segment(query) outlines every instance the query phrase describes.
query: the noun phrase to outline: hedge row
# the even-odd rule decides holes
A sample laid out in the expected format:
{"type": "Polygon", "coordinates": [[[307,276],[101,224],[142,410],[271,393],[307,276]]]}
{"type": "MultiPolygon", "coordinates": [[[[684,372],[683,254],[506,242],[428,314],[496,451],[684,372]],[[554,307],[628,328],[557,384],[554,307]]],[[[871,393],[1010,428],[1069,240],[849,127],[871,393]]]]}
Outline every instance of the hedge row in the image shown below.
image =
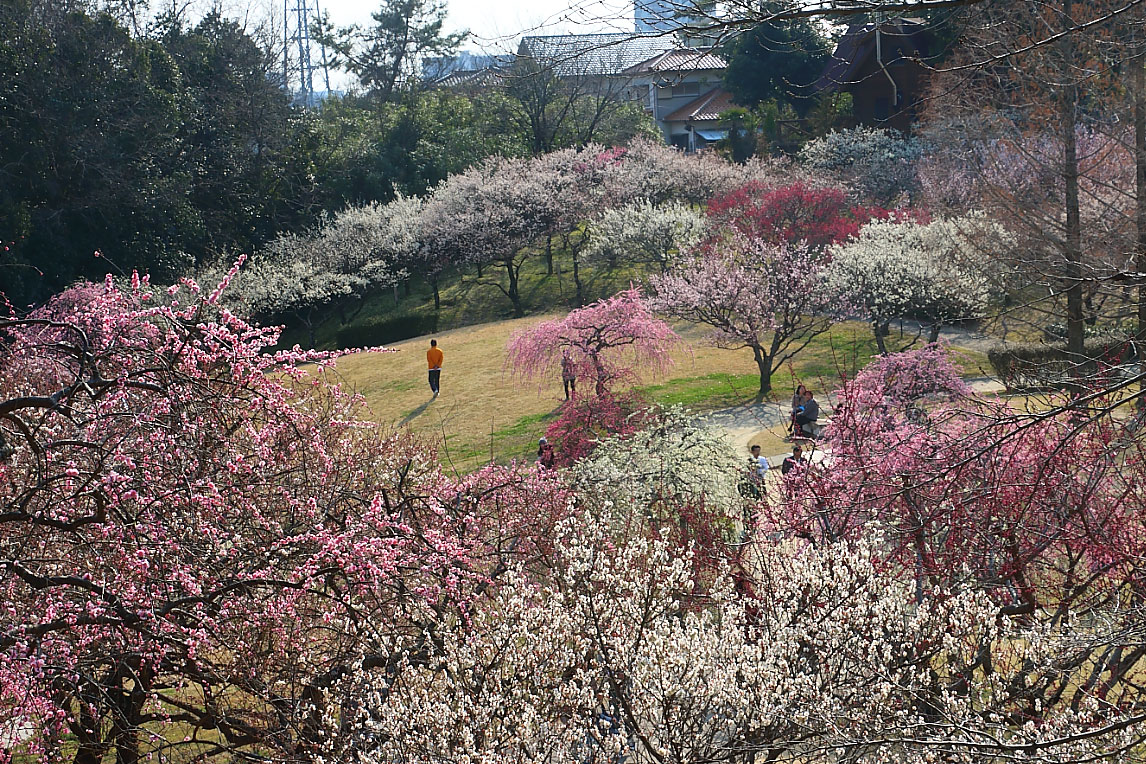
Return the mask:
{"type": "Polygon", "coordinates": [[[438,316],[434,314],[404,314],[393,317],[349,325],[339,330],[336,337],[339,348],[368,347],[388,344],[403,340],[436,332],[438,327],[438,316]]]}
{"type": "MultiPolygon", "coordinates": [[[[1076,364],[1068,353],[1066,343],[1003,344],[988,351],[988,358],[997,376],[1008,390],[1019,392],[1063,388],[1071,381],[1076,364]]],[[[1113,337],[1109,336],[1087,339],[1084,344],[1085,360],[1080,371],[1090,382],[1101,384],[1114,380],[1124,372],[1119,367],[1134,360],[1134,348],[1130,338],[1123,336],[1113,337]]]]}

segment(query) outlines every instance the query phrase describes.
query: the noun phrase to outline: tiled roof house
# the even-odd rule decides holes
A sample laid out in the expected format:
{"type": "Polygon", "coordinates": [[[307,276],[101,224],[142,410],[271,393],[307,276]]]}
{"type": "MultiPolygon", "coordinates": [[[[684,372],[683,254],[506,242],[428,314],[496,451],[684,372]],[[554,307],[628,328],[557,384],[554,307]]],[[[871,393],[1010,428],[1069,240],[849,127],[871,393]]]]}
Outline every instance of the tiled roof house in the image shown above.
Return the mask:
{"type": "Polygon", "coordinates": [[[674,46],[673,40],[663,36],[635,36],[630,33],[601,33],[595,34],[534,36],[523,37],[517,51],[518,57],[533,61],[542,66],[551,68],[558,77],[585,76],[617,76],[632,66],[662,53],[674,46]]]}
{"type": "Polygon", "coordinates": [[[633,79],[630,85],[631,97],[642,101],[668,143],[690,151],[705,148],[728,134],[720,125],[719,113],[732,107],[731,95],[720,86],[727,61],[712,51],[674,48],[634,65],[624,72],[633,79]]]}

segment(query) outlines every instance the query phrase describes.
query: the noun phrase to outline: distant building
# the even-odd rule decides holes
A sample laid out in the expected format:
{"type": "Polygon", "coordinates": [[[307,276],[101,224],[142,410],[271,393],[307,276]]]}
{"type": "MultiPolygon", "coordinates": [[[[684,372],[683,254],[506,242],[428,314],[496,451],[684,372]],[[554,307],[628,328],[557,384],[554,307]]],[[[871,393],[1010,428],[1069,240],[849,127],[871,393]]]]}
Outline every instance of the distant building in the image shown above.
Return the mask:
{"type": "Polygon", "coordinates": [[[463,51],[453,56],[428,57],[422,61],[422,80],[433,87],[488,86],[498,83],[500,77],[499,69],[510,64],[514,57],[505,55],[501,56],[478,54],[468,51],[463,51]]]}
{"type": "Polygon", "coordinates": [[[921,62],[929,55],[925,21],[921,19],[901,18],[877,24],[852,25],[839,42],[831,60],[817,83],[817,90],[824,92],[848,92],[852,95],[854,119],[860,124],[881,127],[889,127],[908,132],[918,117],[918,108],[927,80],[927,71],[921,62]]]}
{"type": "Polygon", "coordinates": [[[530,61],[553,72],[557,77],[591,76],[604,77],[618,77],[627,69],[673,48],[674,40],[659,36],[635,36],[629,33],[602,33],[535,36],[522,37],[517,53],[518,60],[530,61]]]}
{"type": "Polygon", "coordinates": [[[629,78],[627,93],[631,100],[640,101],[657,125],[667,143],[689,151],[702,149],[727,136],[727,130],[721,127],[718,115],[732,106],[731,95],[721,87],[726,61],[720,56],[710,51],[674,48],[634,65],[622,73],[629,78]]]}
{"type": "Polygon", "coordinates": [[[636,33],[666,32],[679,28],[681,20],[676,17],[674,6],[678,4],[672,0],[635,0],[634,7],[634,15],[635,29],[636,33]]]}

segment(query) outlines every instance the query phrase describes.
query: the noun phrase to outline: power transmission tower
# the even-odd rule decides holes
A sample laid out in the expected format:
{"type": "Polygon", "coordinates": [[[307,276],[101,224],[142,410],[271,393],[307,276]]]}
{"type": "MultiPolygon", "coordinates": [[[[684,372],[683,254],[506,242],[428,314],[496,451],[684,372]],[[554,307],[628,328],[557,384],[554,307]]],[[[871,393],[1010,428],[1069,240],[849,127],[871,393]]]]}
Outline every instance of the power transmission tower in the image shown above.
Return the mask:
{"type": "Polygon", "coordinates": [[[283,72],[285,89],[294,95],[294,102],[308,108],[317,104],[314,88],[315,66],[313,62],[313,46],[319,45],[319,66],[323,75],[326,93],[330,93],[330,81],[325,48],[311,39],[311,28],[319,22],[320,14],[317,0],[284,0],[283,72]]]}

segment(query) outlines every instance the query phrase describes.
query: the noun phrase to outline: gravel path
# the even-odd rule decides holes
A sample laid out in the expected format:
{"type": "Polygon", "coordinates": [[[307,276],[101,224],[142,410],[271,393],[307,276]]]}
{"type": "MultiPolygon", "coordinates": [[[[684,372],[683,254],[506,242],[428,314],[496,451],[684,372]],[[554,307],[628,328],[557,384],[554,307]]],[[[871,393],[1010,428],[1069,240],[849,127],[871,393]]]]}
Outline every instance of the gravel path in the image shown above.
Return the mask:
{"type": "MultiPolygon", "coordinates": [[[[739,453],[747,450],[750,439],[760,431],[787,423],[790,409],[787,401],[749,404],[713,411],[705,415],[713,424],[723,427],[739,453]]],[[[997,340],[956,326],[941,331],[941,337],[953,346],[985,353],[997,340]]],[[[1002,384],[993,377],[984,376],[965,379],[974,392],[980,395],[999,393],[1004,389],[1002,384]]],[[[826,401],[820,400],[824,416],[830,416],[836,396],[829,394],[826,401]]],[[[785,454],[766,454],[771,464],[778,464],[785,454]]],[[[916,331],[918,327],[914,327],[905,321],[905,331],[916,331]]]]}

